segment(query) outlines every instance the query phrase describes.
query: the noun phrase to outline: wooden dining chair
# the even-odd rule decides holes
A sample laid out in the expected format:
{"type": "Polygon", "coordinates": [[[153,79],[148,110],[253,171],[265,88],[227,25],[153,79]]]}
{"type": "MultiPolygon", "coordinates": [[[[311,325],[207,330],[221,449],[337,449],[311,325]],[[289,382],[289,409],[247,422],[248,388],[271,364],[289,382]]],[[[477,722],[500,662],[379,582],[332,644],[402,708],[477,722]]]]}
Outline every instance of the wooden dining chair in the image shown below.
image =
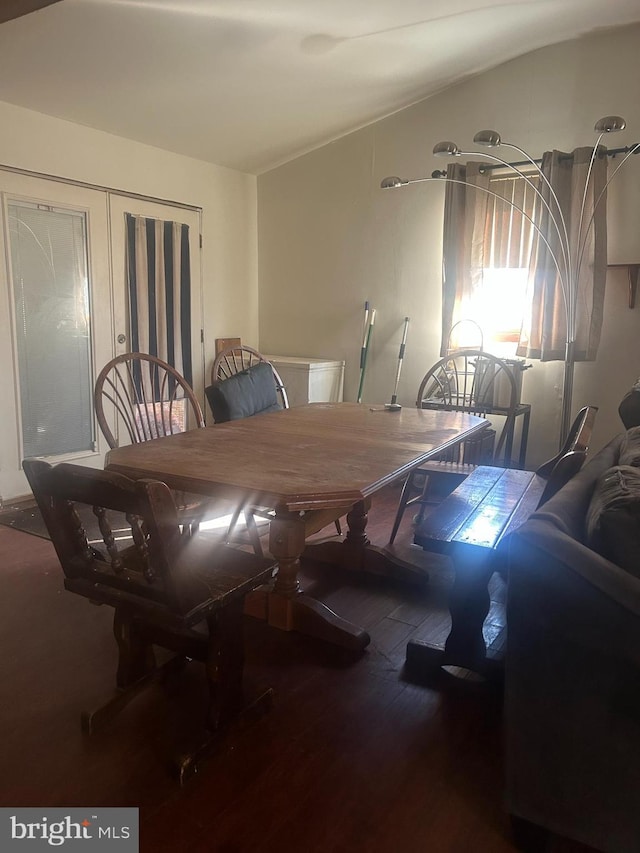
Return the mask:
{"type": "Polygon", "coordinates": [[[218,353],[212,365],[211,380],[207,393],[215,423],[246,416],[245,411],[252,415],[268,409],[277,408],[288,409],[289,405],[286,389],[278,372],[272,363],[254,348],[242,345],[227,348],[218,353]],[[228,387],[228,383],[233,377],[237,378],[232,383],[241,382],[238,392],[239,411],[229,414],[228,404],[225,409],[225,401],[220,399],[216,392],[221,387],[228,387]],[[255,396],[255,382],[250,381],[252,377],[257,375],[260,388],[266,388],[267,398],[263,390],[259,398],[250,399],[252,392],[255,396]],[[271,375],[275,388],[271,387],[271,375]],[[275,398],[270,395],[275,391],[275,398]]]}
{"type": "MultiPolygon", "coordinates": [[[[205,422],[201,407],[191,387],[176,369],[156,356],[138,352],[131,352],[117,356],[106,364],[98,375],[94,390],[94,405],[99,425],[110,448],[119,447],[121,438],[125,442],[138,443],[196,428],[204,428],[205,422]]],[[[193,532],[206,515],[216,511],[216,505],[210,500],[198,495],[174,491],[174,496],[185,531],[193,532]]]]}
{"type": "MultiPolygon", "coordinates": [[[[211,375],[211,384],[205,391],[215,422],[219,423],[256,415],[279,409],[289,409],[289,404],[286,389],[275,367],[256,349],[242,344],[225,349],[218,353],[213,363],[211,375]]],[[[236,508],[226,534],[231,539],[240,515],[244,513],[248,533],[252,544],[257,553],[261,552],[260,538],[255,523],[255,516],[269,519],[273,518],[273,511],[267,508],[250,505],[236,508]]],[[[340,521],[336,518],[335,525],[338,536],[342,533],[340,521]]]]}
{"type": "Polygon", "coordinates": [[[536,470],[536,474],[546,480],[546,485],[539,505],[541,505],[563,487],[580,469],[585,460],[590,444],[598,407],[589,405],[582,408],[575,417],[563,446],[558,454],[541,465],[536,470]]]}
{"type": "Polygon", "coordinates": [[[130,352],[115,357],[104,366],[97,378],[94,393],[94,403],[98,422],[110,448],[119,447],[119,435],[124,432],[132,444],[204,426],[205,422],[201,407],[190,386],[176,369],[156,356],[138,352],[130,352]],[[110,419],[105,408],[106,400],[112,405],[116,415],[116,423],[110,419]]]}
{"type": "MultiPolygon", "coordinates": [[[[274,562],[199,536],[185,537],[181,534],[178,514],[169,488],[159,481],[143,480],[135,482],[120,474],[64,463],[54,467],[41,459],[25,459],[23,467],[64,572],[64,587],[94,602],[114,607],[114,634],[118,646],[117,693],[105,705],[81,718],[84,730],[90,733],[109,720],[160,672],[155,663],[154,644],[175,653],[179,661],[194,659],[205,663],[209,694],[204,723],[210,735],[195,750],[179,759],[178,769],[182,781],[194,771],[222,734],[247,707],[243,690],[243,606],[245,594],[272,578],[274,562]],[[97,520],[100,534],[91,540],[84,526],[87,518],[97,520]]],[[[256,700],[260,708],[270,705],[271,691],[266,691],[256,700]]]]}
{"type": "Polygon", "coordinates": [[[416,521],[421,522],[426,504],[431,502],[429,496],[432,477],[446,477],[452,491],[478,464],[509,464],[510,460],[503,458],[508,435],[513,435],[516,411],[519,401],[518,387],[512,371],[505,361],[482,350],[465,348],[453,351],[435,363],[424,376],[419,387],[416,402],[417,408],[464,412],[485,418],[492,414],[499,415],[502,422],[500,429],[491,422],[491,428],[428,461],[410,473],[403,486],[390,538],[390,545],[394,541],[406,508],[416,504],[420,507],[416,521]]]}
{"type": "MultiPolygon", "coordinates": [[[[54,467],[39,459],[24,459],[23,467],[63,569],[66,589],[97,603],[114,607],[113,631],[118,645],[117,694],[100,709],[83,715],[83,728],[90,733],[124,707],[157,673],[153,645],[175,652],[178,658],[204,661],[209,693],[205,722],[209,735],[197,749],[180,759],[178,769],[182,780],[192,772],[219,736],[247,706],[243,691],[243,608],[245,594],[271,579],[275,566],[273,561],[199,536],[185,537],[181,534],[177,510],[168,486],[155,480],[134,481],[120,474],[64,463],[54,467]],[[86,517],[97,519],[101,536],[91,542],[82,522],[86,517]]],[[[270,703],[270,690],[258,697],[261,708],[270,703]]]]}

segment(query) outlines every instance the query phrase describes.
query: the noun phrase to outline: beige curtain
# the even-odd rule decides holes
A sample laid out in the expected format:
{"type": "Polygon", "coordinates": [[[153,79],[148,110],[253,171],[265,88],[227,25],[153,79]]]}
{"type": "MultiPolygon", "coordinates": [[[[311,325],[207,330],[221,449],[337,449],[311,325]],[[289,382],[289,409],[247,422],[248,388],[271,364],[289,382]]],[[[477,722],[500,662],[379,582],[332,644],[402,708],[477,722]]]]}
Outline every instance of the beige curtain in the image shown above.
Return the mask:
{"type": "Polygon", "coordinates": [[[448,348],[454,348],[458,344],[450,335],[452,329],[460,320],[474,320],[472,306],[474,290],[481,284],[481,270],[480,261],[484,248],[484,226],[491,197],[485,191],[489,186],[489,173],[481,174],[482,163],[470,162],[466,164],[450,164],[447,170],[443,234],[443,268],[441,356],[446,355],[448,348]]]}
{"type": "MultiPolygon", "coordinates": [[[[530,271],[528,306],[517,351],[517,355],[547,361],[564,359],[568,334],[575,340],[573,360],[595,360],[602,323],[607,261],[606,207],[607,158],[605,148],[600,148],[593,164],[591,179],[584,194],[593,148],[578,148],[571,155],[559,151],[545,152],[541,168],[556,193],[567,226],[572,269],[571,276],[565,274],[561,241],[546,209],[542,204],[538,205],[535,218],[555,255],[565,280],[564,289],[549,247],[536,235],[530,271]],[[568,327],[567,310],[570,322],[568,327]]],[[[539,189],[555,214],[557,208],[546,182],[542,181],[539,189]]]]}

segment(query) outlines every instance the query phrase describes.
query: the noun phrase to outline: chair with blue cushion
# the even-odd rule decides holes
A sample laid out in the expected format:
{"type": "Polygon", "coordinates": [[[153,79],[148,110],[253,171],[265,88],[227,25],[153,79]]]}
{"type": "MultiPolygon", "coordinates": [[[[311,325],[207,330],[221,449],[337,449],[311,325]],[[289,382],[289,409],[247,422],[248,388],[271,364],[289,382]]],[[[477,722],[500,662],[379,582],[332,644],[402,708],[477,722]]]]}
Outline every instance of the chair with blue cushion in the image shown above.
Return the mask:
{"type": "MultiPolygon", "coordinates": [[[[275,367],[258,351],[248,346],[240,345],[225,349],[218,353],[213,363],[210,386],[204,390],[216,424],[288,408],[289,404],[285,387],[275,367]]],[[[259,553],[260,546],[254,516],[271,517],[271,511],[262,508],[240,506],[235,512],[226,535],[230,537],[240,515],[244,510],[248,531],[255,550],[259,553]]],[[[341,534],[340,521],[335,521],[337,533],[341,534]]]]}
{"type": "Polygon", "coordinates": [[[217,356],[212,367],[211,384],[205,391],[215,422],[220,423],[289,407],[286,390],[276,369],[260,352],[248,346],[236,346],[221,351],[217,356]]]}

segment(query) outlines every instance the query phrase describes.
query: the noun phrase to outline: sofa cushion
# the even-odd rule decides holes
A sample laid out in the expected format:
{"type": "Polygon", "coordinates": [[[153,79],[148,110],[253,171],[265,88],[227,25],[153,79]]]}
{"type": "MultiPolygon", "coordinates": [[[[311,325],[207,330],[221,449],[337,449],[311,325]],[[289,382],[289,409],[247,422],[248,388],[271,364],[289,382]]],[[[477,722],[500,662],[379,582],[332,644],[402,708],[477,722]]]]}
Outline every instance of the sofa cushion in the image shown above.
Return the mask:
{"type": "Polygon", "coordinates": [[[640,467],[640,427],[635,427],[630,429],[623,435],[620,446],[620,450],[618,464],[631,466],[640,467]]]}
{"type": "Polygon", "coordinates": [[[587,544],[603,556],[634,575],[640,578],[640,468],[627,465],[617,465],[605,471],[597,481],[590,503],[587,516],[587,544]]]}
{"type": "Polygon", "coordinates": [[[625,396],[619,406],[618,411],[621,419],[626,429],[640,425],[640,378],[625,396]]]}
{"type": "Polygon", "coordinates": [[[277,389],[272,366],[267,362],[260,363],[204,389],[216,423],[220,423],[281,409],[277,396],[277,389]]]}

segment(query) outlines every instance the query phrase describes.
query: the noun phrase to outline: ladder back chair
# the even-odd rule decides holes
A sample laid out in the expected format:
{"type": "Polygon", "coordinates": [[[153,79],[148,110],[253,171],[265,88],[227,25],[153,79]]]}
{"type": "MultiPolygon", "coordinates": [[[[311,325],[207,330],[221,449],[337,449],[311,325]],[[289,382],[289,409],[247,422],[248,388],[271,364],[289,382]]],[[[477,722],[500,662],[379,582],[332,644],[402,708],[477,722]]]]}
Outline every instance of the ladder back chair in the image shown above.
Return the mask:
{"type": "MultiPolygon", "coordinates": [[[[230,347],[219,352],[213,363],[211,375],[211,385],[205,390],[216,423],[251,416],[276,409],[289,409],[289,404],[286,389],[276,368],[256,349],[243,345],[230,347]],[[262,373],[258,380],[252,379],[258,372],[262,373]],[[275,390],[271,385],[271,373],[275,384],[275,390]],[[232,385],[232,391],[224,393],[232,385]]],[[[256,554],[261,552],[261,544],[255,521],[255,516],[270,519],[273,515],[273,511],[257,506],[238,506],[233,515],[226,535],[230,540],[240,515],[244,513],[248,533],[256,554]]],[[[336,520],[335,525],[338,536],[342,533],[340,521],[336,520]]]]}
{"type": "MultiPolygon", "coordinates": [[[[155,663],[153,644],[174,652],[179,663],[186,658],[205,662],[209,696],[204,723],[210,735],[193,753],[181,758],[177,769],[183,782],[214,744],[213,734],[221,734],[246,707],[243,692],[243,607],[245,594],[271,578],[274,562],[199,536],[185,538],[180,531],[178,515],[170,490],[163,482],[148,480],[133,481],[123,475],[65,463],[54,467],[39,459],[24,459],[23,467],[63,569],[65,589],[88,598],[93,603],[114,607],[113,629],[119,653],[116,677],[117,693],[110,701],[92,713],[83,713],[82,724],[88,734],[109,720],[160,672],[155,663]],[[92,540],[84,527],[100,528],[92,540]]],[[[259,697],[260,708],[270,702],[270,690],[259,697]]]]}
{"type": "Polygon", "coordinates": [[[450,480],[452,489],[459,483],[479,464],[509,464],[510,460],[504,456],[507,439],[512,438],[515,425],[515,416],[519,401],[518,387],[511,368],[501,359],[484,351],[465,348],[453,351],[438,361],[427,371],[419,386],[416,402],[417,408],[464,412],[485,418],[490,414],[496,414],[504,419],[501,429],[491,428],[428,461],[410,473],[403,487],[390,538],[390,545],[394,541],[406,508],[417,503],[420,508],[416,521],[421,522],[425,506],[429,501],[430,479],[435,476],[445,476],[450,480]]]}
{"type": "MultiPolygon", "coordinates": [[[[94,405],[99,425],[110,448],[117,448],[121,440],[137,443],[205,426],[202,409],[191,387],[176,369],[156,356],[138,352],[130,352],[115,357],[104,366],[97,378],[94,390],[94,405]],[[115,421],[108,415],[109,403],[113,408],[115,421]]],[[[188,532],[194,532],[205,515],[214,508],[213,502],[198,495],[174,491],[174,496],[184,528],[188,532]]]]}

